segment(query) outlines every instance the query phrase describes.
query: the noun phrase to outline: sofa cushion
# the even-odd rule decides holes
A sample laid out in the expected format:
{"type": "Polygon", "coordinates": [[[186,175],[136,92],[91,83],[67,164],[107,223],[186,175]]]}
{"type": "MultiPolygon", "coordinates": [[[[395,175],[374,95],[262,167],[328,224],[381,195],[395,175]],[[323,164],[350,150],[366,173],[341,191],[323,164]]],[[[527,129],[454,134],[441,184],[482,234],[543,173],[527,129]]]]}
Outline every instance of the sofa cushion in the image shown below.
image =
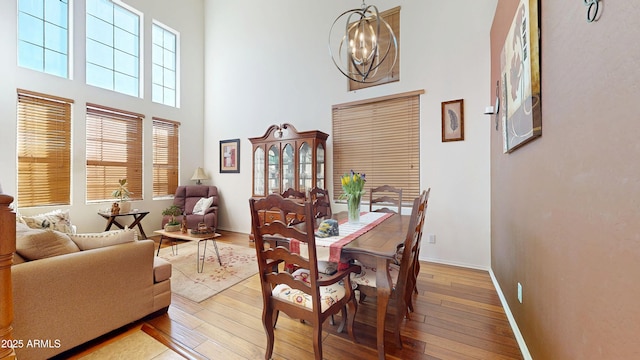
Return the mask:
{"type": "Polygon", "coordinates": [[[129,228],[122,230],[115,230],[98,233],[70,234],[69,237],[82,250],[88,250],[105,247],[129,242],[133,242],[137,240],[137,234],[135,230],[129,228]]]}
{"type": "Polygon", "coordinates": [[[154,283],[158,283],[170,279],[172,272],[172,267],[171,263],[162,258],[158,257],[154,257],[154,266],[153,270],[154,276],[154,283]]]}
{"type": "Polygon", "coordinates": [[[210,197],[206,198],[200,198],[193,208],[193,214],[200,215],[204,215],[206,210],[210,207],[213,202],[213,197],[210,197]]]}
{"type": "Polygon", "coordinates": [[[70,234],[74,232],[74,229],[70,221],[69,210],[59,210],[61,209],[41,214],[29,216],[25,216],[23,215],[19,217],[20,222],[24,223],[31,228],[40,229],[50,229],[70,234]]]}
{"type": "Polygon", "coordinates": [[[68,234],[53,230],[35,229],[30,228],[21,224],[17,224],[16,229],[16,252],[22,257],[27,260],[34,260],[76,252],[80,251],[77,245],[70,239],[68,234]]]}

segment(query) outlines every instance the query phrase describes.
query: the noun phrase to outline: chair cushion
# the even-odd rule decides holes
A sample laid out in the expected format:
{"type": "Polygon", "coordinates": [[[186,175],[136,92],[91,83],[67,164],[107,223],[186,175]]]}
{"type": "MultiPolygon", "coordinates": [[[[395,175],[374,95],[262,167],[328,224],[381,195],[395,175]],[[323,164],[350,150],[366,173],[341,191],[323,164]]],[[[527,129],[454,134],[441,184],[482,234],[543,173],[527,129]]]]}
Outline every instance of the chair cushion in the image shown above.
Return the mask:
{"type": "MultiPolygon", "coordinates": [[[[366,286],[371,287],[376,287],[376,268],[367,267],[360,264],[361,268],[361,272],[358,274],[351,274],[351,280],[354,284],[366,286]]],[[[394,289],[399,275],[399,266],[393,264],[389,266],[389,271],[392,281],[394,289]]]]}
{"type": "Polygon", "coordinates": [[[212,205],[213,201],[213,197],[210,197],[206,198],[200,198],[193,208],[193,214],[200,215],[204,215],[205,211],[212,205]]]}
{"type": "MultiPolygon", "coordinates": [[[[272,291],[273,296],[305,307],[313,310],[312,296],[296,289],[291,288],[285,284],[279,284],[272,291]]],[[[321,302],[321,312],[325,311],[332,305],[344,298],[346,292],[344,286],[338,283],[328,286],[320,286],[321,302]]],[[[310,275],[309,269],[297,269],[292,275],[296,280],[300,280],[310,285],[309,277],[310,275]]],[[[320,279],[324,278],[321,274],[320,279]]]]}

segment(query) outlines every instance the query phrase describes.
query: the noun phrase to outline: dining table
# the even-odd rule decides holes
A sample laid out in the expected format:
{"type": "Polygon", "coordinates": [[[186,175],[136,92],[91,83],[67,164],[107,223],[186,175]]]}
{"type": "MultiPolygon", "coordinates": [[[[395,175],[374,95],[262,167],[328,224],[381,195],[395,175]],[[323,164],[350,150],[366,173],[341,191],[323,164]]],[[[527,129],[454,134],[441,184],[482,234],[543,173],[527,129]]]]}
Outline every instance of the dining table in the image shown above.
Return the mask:
{"type": "MultiPolygon", "coordinates": [[[[377,303],[376,326],[376,338],[378,355],[378,359],[385,359],[384,338],[386,313],[392,290],[392,280],[388,270],[390,264],[394,262],[398,246],[404,242],[411,218],[410,216],[393,213],[372,213],[362,212],[360,216],[361,223],[354,225],[347,222],[347,212],[334,213],[332,218],[338,221],[339,225],[340,236],[333,239],[316,237],[316,251],[319,260],[338,261],[346,263],[356,260],[365,266],[380,269],[384,269],[388,271],[376,271],[376,298],[377,303]]],[[[300,255],[305,253],[303,248],[300,255]]]]}

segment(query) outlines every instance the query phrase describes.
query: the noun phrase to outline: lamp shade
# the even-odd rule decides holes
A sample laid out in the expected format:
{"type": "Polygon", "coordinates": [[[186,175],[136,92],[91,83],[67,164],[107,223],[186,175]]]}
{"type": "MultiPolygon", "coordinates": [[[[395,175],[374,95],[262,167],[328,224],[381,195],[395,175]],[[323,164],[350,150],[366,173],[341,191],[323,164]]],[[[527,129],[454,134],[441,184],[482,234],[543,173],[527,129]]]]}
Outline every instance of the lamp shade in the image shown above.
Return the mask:
{"type": "Polygon", "coordinates": [[[201,184],[201,180],[205,180],[210,178],[205,174],[205,173],[202,167],[197,167],[191,179],[191,180],[195,180],[197,185],[201,184]]]}

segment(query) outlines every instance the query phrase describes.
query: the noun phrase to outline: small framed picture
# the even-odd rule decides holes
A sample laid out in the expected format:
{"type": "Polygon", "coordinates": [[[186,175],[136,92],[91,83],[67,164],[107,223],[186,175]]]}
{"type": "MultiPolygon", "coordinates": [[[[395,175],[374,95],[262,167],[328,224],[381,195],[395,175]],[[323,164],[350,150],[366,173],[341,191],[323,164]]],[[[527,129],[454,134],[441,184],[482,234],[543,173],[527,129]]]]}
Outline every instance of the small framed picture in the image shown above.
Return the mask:
{"type": "Polygon", "coordinates": [[[240,155],[240,139],[233,139],[231,140],[224,140],[220,141],[220,173],[240,173],[240,165],[239,161],[240,155]]]}
{"type": "Polygon", "coordinates": [[[464,140],[464,110],[463,99],[442,102],[441,108],[442,110],[442,142],[457,141],[464,140]]]}

